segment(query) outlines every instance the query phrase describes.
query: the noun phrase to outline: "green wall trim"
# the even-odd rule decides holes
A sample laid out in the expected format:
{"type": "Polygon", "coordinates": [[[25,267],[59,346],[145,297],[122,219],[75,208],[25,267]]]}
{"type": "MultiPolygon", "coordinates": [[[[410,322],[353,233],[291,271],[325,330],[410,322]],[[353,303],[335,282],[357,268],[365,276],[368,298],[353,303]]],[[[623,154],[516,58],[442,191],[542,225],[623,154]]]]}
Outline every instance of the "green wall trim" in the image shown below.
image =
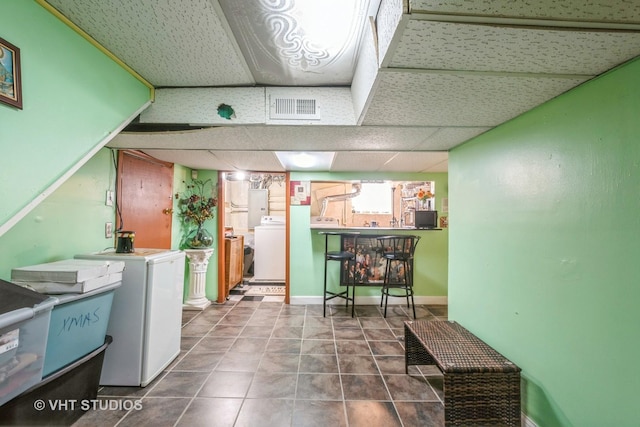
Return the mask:
{"type": "Polygon", "coordinates": [[[640,341],[637,337],[640,265],[640,215],[640,145],[637,141],[640,130],[640,61],[636,60],[570,91],[451,151],[449,159],[450,210],[449,317],[460,322],[523,369],[523,411],[540,426],[636,426],[640,413],[634,397],[640,386],[640,341]]]}

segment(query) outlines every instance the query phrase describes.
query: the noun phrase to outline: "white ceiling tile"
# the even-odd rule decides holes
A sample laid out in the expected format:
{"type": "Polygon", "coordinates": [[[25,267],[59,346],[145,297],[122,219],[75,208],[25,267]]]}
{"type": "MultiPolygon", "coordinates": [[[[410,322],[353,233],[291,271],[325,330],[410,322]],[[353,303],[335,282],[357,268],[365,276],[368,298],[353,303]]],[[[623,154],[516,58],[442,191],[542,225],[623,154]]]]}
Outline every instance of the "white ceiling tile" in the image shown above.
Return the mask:
{"type": "Polygon", "coordinates": [[[284,169],[273,152],[269,151],[213,151],[214,156],[224,163],[230,166],[225,170],[256,171],[284,171],[284,169]]]}
{"type": "Polygon", "coordinates": [[[174,88],[156,89],[155,94],[155,100],[140,116],[140,123],[179,123],[217,125],[254,124],[263,124],[265,120],[265,95],[264,88],[244,87],[240,88],[174,88]],[[218,114],[218,107],[222,104],[230,106],[235,111],[234,116],[228,119],[218,114]]]}
{"type": "Polygon", "coordinates": [[[197,169],[208,170],[227,169],[229,166],[223,163],[210,152],[203,150],[161,150],[150,149],[142,151],[157,159],[190,167],[190,168],[197,169]]]}
{"type": "Polygon", "coordinates": [[[399,152],[380,168],[380,171],[390,172],[399,171],[424,172],[446,172],[447,168],[448,152],[399,152]]]}
{"type": "Polygon", "coordinates": [[[337,152],[334,161],[332,171],[340,171],[344,172],[349,171],[355,171],[368,172],[379,171],[384,165],[387,162],[397,154],[393,152],[376,152],[360,151],[358,152],[337,152]]]}
{"type": "Polygon", "coordinates": [[[640,50],[640,2],[627,0],[537,0],[465,0],[365,0],[367,11],[361,13],[366,35],[350,89],[343,72],[356,64],[354,53],[348,49],[316,64],[304,64],[319,47],[308,45],[311,56],[300,46],[294,49],[306,59],[300,62],[289,52],[277,55],[277,45],[268,46],[267,21],[290,25],[284,33],[290,34],[298,19],[289,19],[294,1],[223,0],[223,7],[239,15],[229,17],[240,30],[236,41],[218,0],[52,0],[48,2],[155,86],[157,102],[141,115],[137,129],[159,130],[145,121],[153,117],[158,123],[211,124],[219,127],[170,132],[121,133],[107,144],[114,148],[144,149],[155,157],[198,169],[277,171],[283,170],[272,151],[337,151],[333,171],[446,171],[446,151],[524,112],[639,54],[640,50]],[[322,105],[332,124],[267,122],[267,99],[264,87],[257,86],[249,68],[262,78],[275,79],[281,87],[268,89],[285,93],[325,93],[332,103],[322,105]],[[238,120],[233,123],[217,117],[217,105],[222,101],[214,93],[232,101],[238,120]],[[170,99],[166,106],[160,106],[173,87],[185,89],[183,98],[170,99]],[[250,15],[259,2],[271,11],[264,16],[250,15]],[[241,96],[240,92],[261,92],[260,100],[241,96]],[[374,28],[368,21],[380,5],[374,28]],[[209,94],[195,103],[195,91],[209,94]],[[275,3],[282,7],[282,16],[274,11],[275,3]],[[309,88],[308,81],[318,82],[317,88],[309,88]],[[385,56],[380,69],[377,55],[385,56]],[[255,44],[241,51],[244,43],[255,44]]]}
{"type": "Polygon", "coordinates": [[[387,71],[379,73],[379,83],[362,124],[368,125],[443,126],[494,126],[504,122],[570,89],[588,79],[494,74],[484,73],[405,72],[387,71]]]}
{"type": "Polygon", "coordinates": [[[207,0],[189,0],[188,4],[182,0],[49,0],[49,3],[155,86],[210,86],[251,85],[255,82],[234,42],[220,18],[214,2],[207,0]]]}
{"type": "Polygon", "coordinates": [[[413,148],[413,150],[424,150],[428,151],[443,150],[449,150],[462,143],[489,130],[491,127],[445,127],[437,129],[439,130],[428,137],[419,145],[413,148]]]}
{"type": "Polygon", "coordinates": [[[387,67],[441,70],[465,70],[530,73],[595,75],[606,71],[616,65],[640,55],[640,32],[570,31],[563,29],[492,26],[429,21],[412,19],[408,23],[387,67]]]}
{"type": "Polygon", "coordinates": [[[267,126],[265,127],[247,127],[246,132],[260,149],[268,149],[284,151],[298,150],[319,151],[334,151],[367,150],[375,151],[386,150],[400,150],[419,145],[429,136],[438,130],[437,128],[407,127],[377,127],[355,126],[333,126],[329,127],[317,126],[267,126]]]}
{"type": "Polygon", "coordinates": [[[426,12],[467,15],[523,17],[541,19],[547,19],[579,21],[617,22],[640,23],[640,2],[624,0],[596,0],[592,1],[576,0],[539,0],[535,1],[523,0],[506,1],[502,0],[468,0],[462,1],[440,0],[410,0],[413,13],[426,12]]]}
{"type": "Polygon", "coordinates": [[[378,51],[381,61],[383,57],[385,57],[393,41],[398,26],[401,22],[405,7],[404,8],[405,0],[386,0],[381,2],[379,11],[376,17],[376,30],[378,51]]]}
{"type": "Polygon", "coordinates": [[[108,146],[112,148],[131,149],[162,149],[166,150],[177,149],[195,150],[200,149],[208,150],[219,149],[223,150],[244,149],[250,150],[257,149],[247,138],[244,127],[214,127],[197,130],[168,132],[123,132],[119,134],[110,141],[108,146]]]}

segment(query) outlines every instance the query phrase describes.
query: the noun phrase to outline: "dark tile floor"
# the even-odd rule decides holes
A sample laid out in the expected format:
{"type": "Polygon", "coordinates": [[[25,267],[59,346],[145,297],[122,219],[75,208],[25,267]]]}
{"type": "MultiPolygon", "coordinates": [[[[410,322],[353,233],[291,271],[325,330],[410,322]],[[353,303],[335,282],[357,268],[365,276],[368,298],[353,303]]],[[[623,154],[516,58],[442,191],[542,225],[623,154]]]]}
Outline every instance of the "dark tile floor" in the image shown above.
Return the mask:
{"type": "MultiPolygon", "coordinates": [[[[73,426],[154,426],[305,426],[367,426],[440,426],[444,424],[443,407],[441,401],[442,377],[434,367],[412,366],[409,375],[404,374],[403,321],[410,319],[405,307],[392,305],[385,319],[377,306],[356,306],[356,319],[342,307],[329,306],[327,318],[323,317],[322,305],[287,305],[270,297],[241,299],[214,305],[202,312],[184,311],[183,318],[182,351],[168,369],[145,388],[123,387],[104,387],[99,392],[99,398],[118,404],[115,409],[89,411],[73,426]]],[[[447,306],[417,306],[418,317],[424,319],[447,319],[447,306]]]]}

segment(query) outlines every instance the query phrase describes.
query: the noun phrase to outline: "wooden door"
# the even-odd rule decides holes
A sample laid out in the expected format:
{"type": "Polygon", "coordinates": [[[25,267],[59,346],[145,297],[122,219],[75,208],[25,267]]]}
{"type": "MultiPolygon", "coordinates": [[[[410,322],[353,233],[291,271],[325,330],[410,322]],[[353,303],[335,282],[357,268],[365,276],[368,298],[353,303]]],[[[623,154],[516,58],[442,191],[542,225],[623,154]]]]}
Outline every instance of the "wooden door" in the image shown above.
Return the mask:
{"type": "Polygon", "coordinates": [[[148,248],[171,249],[171,241],[172,209],[173,203],[173,164],[158,160],[137,151],[121,150],[118,157],[117,182],[117,205],[118,210],[117,221],[118,229],[134,231],[135,235],[134,248],[148,248]]]}

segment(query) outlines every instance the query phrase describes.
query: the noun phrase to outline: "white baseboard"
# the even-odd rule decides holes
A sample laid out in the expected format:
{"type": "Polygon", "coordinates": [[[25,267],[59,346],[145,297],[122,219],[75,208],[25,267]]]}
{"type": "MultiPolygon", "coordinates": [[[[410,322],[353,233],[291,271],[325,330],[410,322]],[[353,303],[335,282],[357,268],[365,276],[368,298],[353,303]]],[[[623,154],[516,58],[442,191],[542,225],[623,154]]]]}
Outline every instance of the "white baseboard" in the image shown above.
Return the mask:
{"type": "MultiPolygon", "coordinates": [[[[415,296],[414,301],[416,305],[448,305],[448,296],[415,296]]],[[[323,296],[290,296],[290,305],[313,305],[317,304],[321,305],[323,302],[323,296]]],[[[361,297],[356,295],[356,305],[380,305],[380,296],[363,296],[361,297]]],[[[399,298],[390,298],[388,304],[391,305],[407,304],[405,298],[399,298]]],[[[341,298],[334,298],[326,303],[330,305],[345,305],[345,300],[341,298]]]]}
{"type": "Polygon", "coordinates": [[[522,413],[522,426],[525,427],[538,427],[536,423],[527,416],[526,414],[522,413]]]}

